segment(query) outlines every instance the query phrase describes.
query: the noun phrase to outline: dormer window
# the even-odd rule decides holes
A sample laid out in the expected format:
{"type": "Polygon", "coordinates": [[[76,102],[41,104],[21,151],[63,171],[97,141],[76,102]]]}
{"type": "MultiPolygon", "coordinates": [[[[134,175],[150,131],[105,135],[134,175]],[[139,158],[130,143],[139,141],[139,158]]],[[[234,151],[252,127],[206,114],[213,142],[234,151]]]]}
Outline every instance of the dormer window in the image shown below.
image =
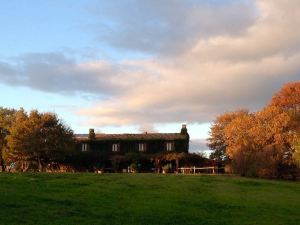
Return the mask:
{"type": "Polygon", "coordinates": [[[146,150],[146,143],[139,143],[138,148],[139,146],[139,152],[145,152],[146,150]]]}
{"type": "Polygon", "coordinates": [[[88,144],[86,143],[82,143],[82,147],[81,145],[82,149],[81,147],[82,152],[87,152],[88,150],[88,144]]]}
{"type": "Polygon", "coordinates": [[[167,142],[166,145],[166,150],[169,151],[173,151],[174,149],[174,143],[172,142],[167,142]]]}
{"type": "Polygon", "coordinates": [[[120,150],[120,144],[118,143],[114,144],[112,146],[112,151],[115,152],[119,152],[120,150]]]}

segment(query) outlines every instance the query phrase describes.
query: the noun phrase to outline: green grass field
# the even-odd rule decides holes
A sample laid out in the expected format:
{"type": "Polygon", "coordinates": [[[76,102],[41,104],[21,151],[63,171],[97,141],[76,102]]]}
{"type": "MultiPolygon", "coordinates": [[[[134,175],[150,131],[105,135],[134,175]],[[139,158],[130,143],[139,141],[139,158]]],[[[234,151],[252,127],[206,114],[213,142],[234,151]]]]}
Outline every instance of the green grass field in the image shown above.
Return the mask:
{"type": "Polygon", "coordinates": [[[82,224],[143,224],[148,225],[153,224],[157,225],[164,224],[172,225],[181,224],[218,224],[223,225],[228,224],[232,225],[269,224],[275,225],[289,224],[300,225],[300,183],[251,179],[221,176],[174,175],[137,174],[36,174],[0,174],[0,224],[64,224],[73,225],[82,224]]]}

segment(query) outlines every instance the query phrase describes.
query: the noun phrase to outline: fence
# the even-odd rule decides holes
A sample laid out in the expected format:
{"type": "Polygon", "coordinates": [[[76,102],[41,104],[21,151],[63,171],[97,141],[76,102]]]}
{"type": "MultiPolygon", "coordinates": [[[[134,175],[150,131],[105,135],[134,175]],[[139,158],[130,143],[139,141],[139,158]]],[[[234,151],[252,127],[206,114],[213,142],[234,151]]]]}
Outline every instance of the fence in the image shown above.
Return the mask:
{"type": "Polygon", "coordinates": [[[211,173],[213,174],[218,173],[218,167],[180,167],[177,172],[180,173],[184,173],[182,174],[189,173],[194,173],[192,174],[199,173],[211,173]]]}

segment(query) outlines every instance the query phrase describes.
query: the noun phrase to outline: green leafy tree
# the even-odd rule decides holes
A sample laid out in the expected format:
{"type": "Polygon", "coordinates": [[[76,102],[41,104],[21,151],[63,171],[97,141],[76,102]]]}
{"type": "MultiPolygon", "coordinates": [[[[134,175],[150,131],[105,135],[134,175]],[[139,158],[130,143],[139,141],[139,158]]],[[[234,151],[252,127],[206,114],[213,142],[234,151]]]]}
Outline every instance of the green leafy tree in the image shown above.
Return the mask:
{"type": "MultiPolygon", "coordinates": [[[[33,152],[34,157],[37,161],[39,165],[39,170],[41,171],[47,163],[52,162],[58,162],[63,161],[68,154],[73,150],[74,146],[73,131],[59,120],[56,114],[50,113],[44,113],[40,114],[37,121],[40,125],[36,127],[34,134],[36,138],[36,148],[33,152]]],[[[33,114],[37,113],[38,112],[33,112],[33,114]]],[[[29,118],[31,118],[31,114],[29,118]]]]}
{"type": "Polygon", "coordinates": [[[31,111],[28,116],[24,110],[17,111],[15,122],[10,126],[10,135],[7,136],[7,140],[8,150],[6,156],[7,160],[11,162],[17,162],[20,166],[22,171],[26,170],[32,162],[38,165],[39,171],[44,171],[46,165],[51,162],[56,162],[63,161],[68,154],[70,153],[74,146],[73,136],[73,132],[70,128],[66,126],[58,119],[56,114],[50,113],[39,113],[37,110],[31,111]]]}
{"type": "Polygon", "coordinates": [[[6,138],[7,144],[7,148],[4,153],[4,157],[8,165],[9,164],[16,163],[20,166],[22,171],[25,170],[26,165],[25,165],[28,160],[28,156],[26,153],[29,147],[28,139],[29,133],[28,128],[26,125],[27,119],[28,121],[28,116],[26,112],[22,108],[16,112],[15,120],[14,120],[9,129],[9,136],[8,134],[6,138]]]}
{"type": "Polygon", "coordinates": [[[9,109],[1,107],[0,108],[0,163],[1,171],[5,171],[5,163],[3,158],[4,152],[7,147],[6,140],[7,135],[9,134],[9,130],[11,125],[15,118],[15,113],[17,112],[13,109],[9,109]]]}

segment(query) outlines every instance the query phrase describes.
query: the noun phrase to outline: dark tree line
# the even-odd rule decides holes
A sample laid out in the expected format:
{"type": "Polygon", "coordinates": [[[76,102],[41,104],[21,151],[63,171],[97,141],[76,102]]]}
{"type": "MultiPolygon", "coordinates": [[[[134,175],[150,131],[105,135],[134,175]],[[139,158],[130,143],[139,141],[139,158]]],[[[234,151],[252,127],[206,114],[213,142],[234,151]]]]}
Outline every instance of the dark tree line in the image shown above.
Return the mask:
{"type": "MultiPolygon", "coordinates": [[[[128,153],[124,155],[114,154],[97,150],[91,150],[83,152],[76,147],[76,141],[74,137],[73,131],[60,120],[57,115],[49,112],[43,113],[34,110],[27,112],[22,109],[17,110],[4,108],[0,107],[0,163],[1,171],[16,171],[20,172],[35,171],[43,172],[47,170],[60,171],[82,171],[86,172],[105,171],[105,168],[110,168],[110,172],[121,172],[126,168],[136,172],[163,172],[176,172],[180,166],[201,166],[212,162],[200,155],[194,154],[171,152],[163,152],[155,154],[139,153],[128,153]]],[[[95,138],[94,136],[89,138],[95,138]]]]}

